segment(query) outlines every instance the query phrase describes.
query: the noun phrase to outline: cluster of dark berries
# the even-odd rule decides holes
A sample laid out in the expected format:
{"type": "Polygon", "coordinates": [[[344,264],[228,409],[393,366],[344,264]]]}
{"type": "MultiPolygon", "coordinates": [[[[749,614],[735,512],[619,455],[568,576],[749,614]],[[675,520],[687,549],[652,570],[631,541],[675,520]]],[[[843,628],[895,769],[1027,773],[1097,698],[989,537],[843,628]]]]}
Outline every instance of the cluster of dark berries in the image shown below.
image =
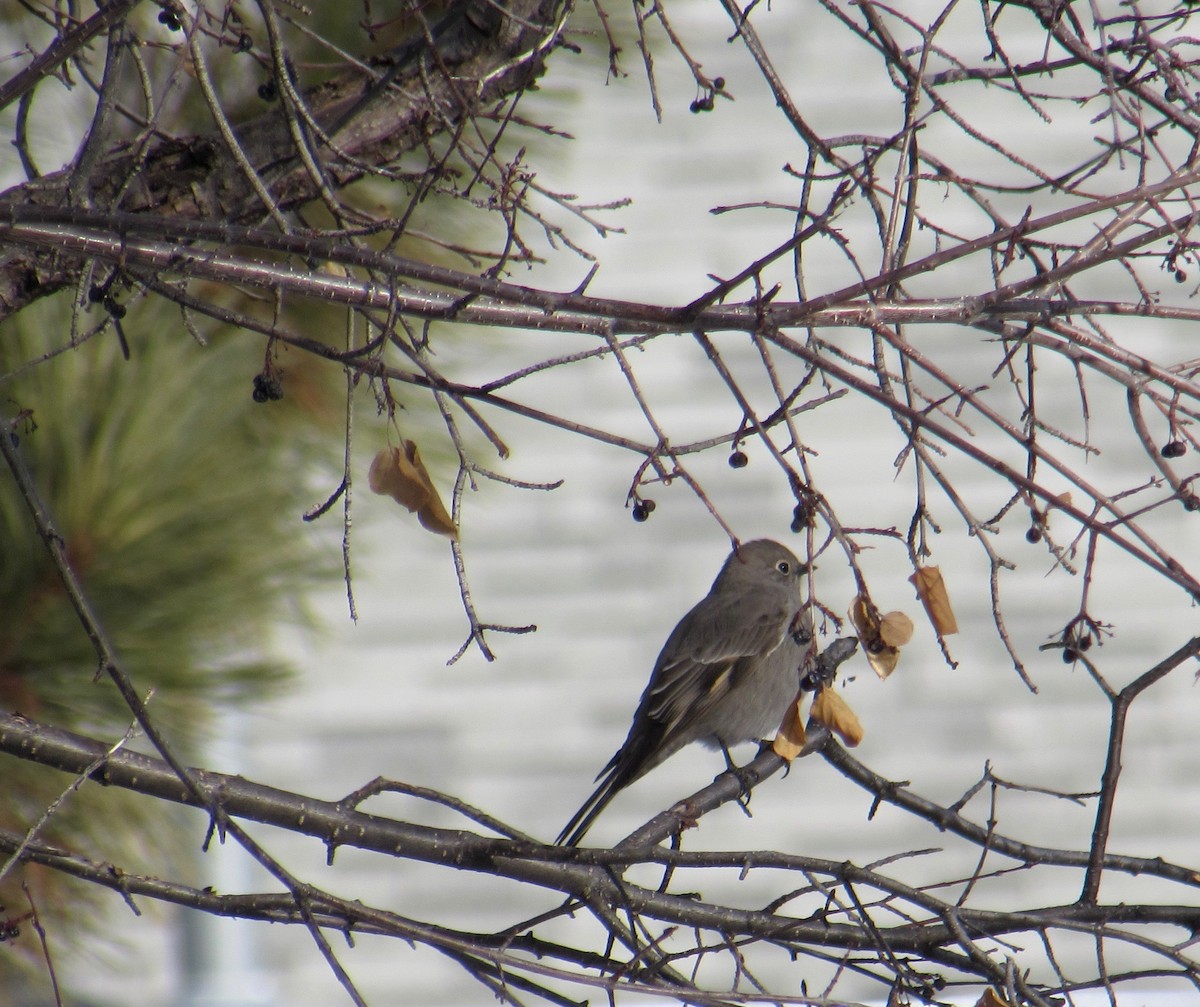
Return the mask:
{"type": "Polygon", "coordinates": [[[793,533],[798,533],[807,528],[813,527],[815,523],[815,511],[811,501],[806,499],[797,503],[794,508],[790,528],[793,533]]]}
{"type": "Polygon", "coordinates": [[[693,100],[690,105],[690,111],[693,113],[708,112],[713,110],[715,106],[715,94],[724,90],[726,80],[722,77],[717,77],[712,81],[711,88],[703,95],[693,100]]]}
{"type": "Polygon", "coordinates": [[[93,303],[100,303],[114,319],[119,320],[125,317],[126,308],[117,301],[115,297],[110,291],[110,284],[93,284],[88,290],[88,300],[93,303]]]}
{"type": "Polygon", "coordinates": [[[1061,647],[1062,661],[1069,664],[1079,660],[1093,645],[1102,643],[1102,636],[1107,628],[1084,613],[1069,622],[1064,628],[1058,642],[1045,645],[1043,649],[1057,646],[1061,647]]]}
{"type": "Polygon", "coordinates": [[[634,503],[632,510],[633,519],[637,522],[645,522],[656,508],[656,502],[652,499],[637,499],[634,503]]]}
{"type": "Polygon", "coordinates": [[[270,401],[277,401],[283,397],[282,385],[277,376],[265,372],[254,375],[252,398],[257,403],[264,403],[270,401]]]}
{"type": "Polygon", "coordinates": [[[1062,639],[1063,648],[1062,653],[1062,661],[1068,664],[1073,663],[1079,658],[1080,654],[1085,653],[1089,650],[1097,638],[1093,629],[1088,623],[1081,623],[1077,621],[1069,625],[1064,632],[1062,639]]]}
{"type": "Polygon", "coordinates": [[[1183,441],[1176,439],[1172,439],[1163,445],[1160,451],[1162,457],[1166,459],[1176,459],[1183,456],[1187,450],[1187,446],[1183,441]]]}

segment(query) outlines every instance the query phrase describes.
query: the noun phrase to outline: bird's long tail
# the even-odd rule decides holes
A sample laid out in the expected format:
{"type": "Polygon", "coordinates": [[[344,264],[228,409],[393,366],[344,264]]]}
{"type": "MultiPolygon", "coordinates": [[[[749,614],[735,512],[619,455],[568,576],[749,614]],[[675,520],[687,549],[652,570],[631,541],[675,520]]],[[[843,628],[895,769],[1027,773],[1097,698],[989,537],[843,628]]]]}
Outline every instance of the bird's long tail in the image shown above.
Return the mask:
{"type": "Polygon", "coordinates": [[[621,771],[626,768],[618,764],[610,764],[599,785],[567,823],[556,840],[556,845],[577,846],[595,820],[621,789],[630,782],[629,773],[621,771]]]}
{"type": "Polygon", "coordinates": [[[638,779],[662,760],[663,756],[674,750],[663,748],[664,727],[661,723],[636,716],[625,742],[597,777],[599,784],[582,806],[572,817],[555,841],[559,845],[575,846],[580,842],[596,818],[622,789],[638,779]]]}

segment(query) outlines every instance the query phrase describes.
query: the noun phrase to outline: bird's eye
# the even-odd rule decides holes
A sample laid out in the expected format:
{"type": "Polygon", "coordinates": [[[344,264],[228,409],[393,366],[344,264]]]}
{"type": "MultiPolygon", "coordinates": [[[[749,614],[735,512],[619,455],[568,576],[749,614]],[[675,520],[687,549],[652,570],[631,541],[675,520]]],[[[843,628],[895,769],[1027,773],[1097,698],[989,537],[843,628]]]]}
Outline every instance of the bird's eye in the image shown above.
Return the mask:
{"type": "Polygon", "coordinates": [[[785,575],[789,574],[791,571],[791,565],[789,561],[785,560],[781,560],[776,565],[776,569],[781,573],[785,575]]]}

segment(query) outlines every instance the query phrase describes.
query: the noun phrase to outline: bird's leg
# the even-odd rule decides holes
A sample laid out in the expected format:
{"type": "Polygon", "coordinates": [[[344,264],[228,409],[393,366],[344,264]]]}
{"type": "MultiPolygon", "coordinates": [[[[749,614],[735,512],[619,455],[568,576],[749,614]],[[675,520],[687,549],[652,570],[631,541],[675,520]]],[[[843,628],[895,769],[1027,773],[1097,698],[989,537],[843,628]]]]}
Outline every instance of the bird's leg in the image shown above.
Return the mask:
{"type": "MultiPolygon", "coordinates": [[[[756,759],[765,752],[770,751],[774,751],[774,739],[760,739],[758,742],[758,751],[756,754],[756,759]]],[[[792,762],[785,760],[781,778],[787,778],[790,773],[792,766],[792,762]]]]}
{"type": "Polygon", "coordinates": [[[727,772],[732,773],[739,783],[740,793],[737,799],[737,803],[748,817],[752,817],[749,807],[752,786],[743,770],[735,764],[728,747],[721,738],[717,738],[726,763],[727,772]]]}
{"type": "MultiPolygon", "coordinates": [[[[673,877],[675,868],[673,864],[665,864],[664,869],[663,876],[657,890],[660,894],[666,892],[673,877]]],[[[677,828],[672,834],[670,838],[670,848],[674,851],[678,851],[681,847],[681,836],[682,828],[677,828]]]]}

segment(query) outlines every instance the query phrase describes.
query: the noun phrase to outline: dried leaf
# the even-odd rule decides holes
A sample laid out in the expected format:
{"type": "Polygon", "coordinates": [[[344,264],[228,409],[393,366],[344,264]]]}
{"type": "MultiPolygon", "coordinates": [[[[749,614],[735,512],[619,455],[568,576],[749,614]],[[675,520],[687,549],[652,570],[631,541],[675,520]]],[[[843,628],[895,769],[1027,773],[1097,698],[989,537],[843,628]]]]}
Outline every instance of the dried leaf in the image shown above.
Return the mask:
{"type": "Polygon", "coordinates": [[[919,597],[934,628],[940,637],[958,633],[958,626],[939,567],[920,567],[909,579],[916,587],[919,597]]]}
{"type": "Polygon", "coordinates": [[[369,486],[374,493],[391,497],[410,511],[417,513],[419,523],[427,530],[453,538],[457,538],[457,529],[445,508],[420,457],[417,445],[412,440],[404,440],[403,448],[389,447],[382,449],[373,457],[368,476],[369,486]]]}
{"type": "Polygon", "coordinates": [[[899,646],[911,639],[912,621],[902,613],[894,612],[882,617],[868,597],[860,595],[853,600],[848,615],[859,638],[868,661],[879,678],[885,679],[896,669],[900,657],[899,646]],[[905,637],[905,624],[909,631],[905,637]],[[889,637],[896,641],[889,643],[889,637]]]}
{"type": "Polygon", "coordinates": [[[896,670],[900,656],[899,648],[889,647],[885,645],[879,650],[875,652],[866,652],[867,659],[872,668],[880,679],[886,679],[896,670]]]}
{"type": "Polygon", "coordinates": [[[847,746],[854,747],[861,742],[865,734],[860,722],[851,708],[833,687],[826,686],[819,691],[814,699],[810,713],[811,718],[823,724],[840,737],[847,746]]]}
{"type": "Polygon", "coordinates": [[[399,448],[389,447],[380,450],[374,457],[368,475],[370,489],[376,494],[389,496],[411,511],[417,511],[429,498],[429,487],[399,448]]]}
{"type": "Polygon", "coordinates": [[[789,763],[798,756],[803,749],[806,739],[806,734],[801,707],[803,697],[799,697],[789,708],[772,744],[773,751],[789,763]]]}
{"type": "Polygon", "coordinates": [[[999,994],[992,988],[987,988],[977,1001],[975,1007],[1012,1007],[1012,1003],[999,994]]]}
{"type": "Polygon", "coordinates": [[[418,522],[427,530],[455,540],[458,536],[458,530],[452,518],[445,508],[440,498],[435,491],[427,506],[422,508],[418,513],[418,522]]]}
{"type": "Polygon", "coordinates": [[[848,613],[849,619],[861,641],[867,646],[869,639],[878,638],[878,626],[877,611],[869,599],[862,595],[858,595],[853,600],[848,613]]]}
{"type": "Polygon", "coordinates": [[[880,637],[884,644],[892,648],[898,648],[907,644],[911,640],[914,630],[914,625],[911,619],[903,612],[895,611],[886,614],[881,618],[879,628],[880,637]]]}

